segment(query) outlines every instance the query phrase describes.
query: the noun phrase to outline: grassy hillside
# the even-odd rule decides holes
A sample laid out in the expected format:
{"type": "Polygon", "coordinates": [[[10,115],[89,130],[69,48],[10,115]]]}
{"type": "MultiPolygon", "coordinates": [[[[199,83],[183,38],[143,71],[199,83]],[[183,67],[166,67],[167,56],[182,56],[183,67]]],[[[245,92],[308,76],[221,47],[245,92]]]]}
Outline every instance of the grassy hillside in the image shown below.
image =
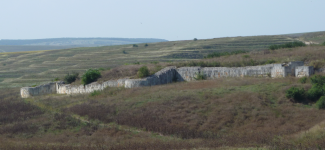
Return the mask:
{"type": "Polygon", "coordinates": [[[15,149],[114,149],[233,149],[241,148],[248,149],[256,148],[269,149],[315,149],[325,146],[325,133],[323,129],[325,125],[321,123],[325,118],[324,110],[318,110],[313,103],[308,104],[294,103],[285,97],[285,91],[292,86],[301,87],[307,89],[311,87],[310,83],[302,84],[295,78],[270,79],[262,78],[230,78],[210,81],[175,83],[167,85],[130,89],[118,88],[108,88],[101,92],[95,92],[91,94],[69,96],[65,95],[56,95],[42,96],[25,99],[18,98],[18,89],[1,90],[0,129],[0,148],[15,149]]]}
{"type": "Polygon", "coordinates": [[[100,47],[90,47],[67,49],[62,50],[42,51],[17,52],[13,53],[0,53],[0,87],[14,87],[29,86],[48,82],[57,77],[61,77],[70,72],[78,72],[82,74],[86,69],[93,68],[113,68],[124,64],[141,63],[147,63],[156,61],[165,62],[175,62],[201,59],[208,54],[214,52],[219,52],[243,50],[254,52],[267,49],[269,45],[276,44],[281,44],[295,40],[296,40],[296,37],[284,36],[255,36],[251,37],[234,37],[210,39],[193,41],[175,41],[169,42],[151,43],[147,46],[144,44],[138,44],[138,47],[133,47],[133,45],[108,46],[100,47]]]}
{"type": "MultiPolygon", "coordinates": [[[[35,150],[50,149],[60,149],[64,150],[83,149],[154,149],[162,150],[169,149],[315,149],[325,147],[325,133],[324,129],[325,111],[317,108],[315,102],[298,103],[286,97],[286,91],[291,87],[298,87],[306,90],[311,89],[312,85],[309,78],[306,83],[301,83],[300,79],[292,77],[274,79],[268,78],[225,78],[214,80],[209,80],[175,83],[165,85],[130,89],[120,88],[107,88],[103,91],[79,95],[59,95],[55,94],[22,99],[19,94],[19,87],[10,88],[16,86],[38,84],[42,82],[47,82],[57,77],[62,77],[68,72],[83,72],[89,68],[103,68],[101,81],[126,77],[136,77],[137,69],[146,64],[152,73],[169,65],[184,66],[226,66],[231,67],[286,62],[300,60],[318,69],[325,66],[325,46],[315,45],[295,48],[279,49],[271,51],[261,51],[257,48],[251,48],[249,53],[224,56],[208,59],[195,59],[191,56],[206,55],[211,52],[224,50],[216,48],[217,43],[227,43],[237,51],[246,46],[232,45],[228,43],[233,40],[247,41],[240,44],[247,43],[253,37],[238,37],[232,39],[226,38],[192,41],[181,41],[149,44],[146,48],[143,43],[135,47],[131,45],[89,48],[82,48],[51,51],[39,51],[12,53],[4,53],[0,59],[2,65],[0,75],[2,79],[0,93],[0,149],[31,149],[35,150]],[[183,56],[176,58],[172,56],[183,56]]],[[[273,35],[266,38],[275,40],[273,35]]],[[[248,43],[246,47],[255,47],[248,43]]]]}

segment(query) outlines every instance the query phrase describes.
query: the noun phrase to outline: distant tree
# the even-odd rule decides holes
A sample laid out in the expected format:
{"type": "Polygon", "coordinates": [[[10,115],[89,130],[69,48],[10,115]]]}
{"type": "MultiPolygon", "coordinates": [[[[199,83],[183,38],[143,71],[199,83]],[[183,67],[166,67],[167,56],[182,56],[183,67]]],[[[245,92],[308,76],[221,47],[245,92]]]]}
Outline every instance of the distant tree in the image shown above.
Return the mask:
{"type": "Polygon", "coordinates": [[[143,46],[147,47],[149,45],[147,43],[143,46]]]}
{"type": "Polygon", "coordinates": [[[133,47],[138,47],[138,45],[137,44],[133,44],[133,47]]]}
{"type": "Polygon", "coordinates": [[[199,39],[195,38],[192,40],[196,41],[199,39]]]}

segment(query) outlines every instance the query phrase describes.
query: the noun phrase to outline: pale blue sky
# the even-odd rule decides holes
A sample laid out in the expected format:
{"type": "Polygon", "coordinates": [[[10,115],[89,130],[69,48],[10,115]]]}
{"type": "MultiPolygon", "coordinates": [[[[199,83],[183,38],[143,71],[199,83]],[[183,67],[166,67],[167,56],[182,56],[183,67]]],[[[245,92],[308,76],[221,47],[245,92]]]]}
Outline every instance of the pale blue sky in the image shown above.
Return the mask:
{"type": "Polygon", "coordinates": [[[202,39],[221,37],[234,36],[265,35],[321,31],[325,31],[325,0],[0,0],[0,39],[29,39],[48,38],[71,37],[111,37],[134,38],[160,38],[170,40],[186,40],[195,38],[202,39]]]}

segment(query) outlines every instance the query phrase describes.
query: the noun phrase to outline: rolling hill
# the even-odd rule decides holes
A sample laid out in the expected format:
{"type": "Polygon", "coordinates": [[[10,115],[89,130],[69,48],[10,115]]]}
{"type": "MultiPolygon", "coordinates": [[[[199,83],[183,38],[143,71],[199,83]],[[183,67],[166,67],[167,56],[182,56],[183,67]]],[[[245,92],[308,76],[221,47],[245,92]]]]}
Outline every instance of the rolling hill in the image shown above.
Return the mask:
{"type": "Polygon", "coordinates": [[[159,39],[147,38],[50,38],[48,39],[36,39],[20,40],[16,40],[4,39],[0,40],[0,53],[3,52],[12,52],[27,51],[46,50],[65,49],[69,48],[82,47],[95,47],[102,46],[119,45],[130,44],[145,43],[160,42],[164,42],[168,40],[159,39]]]}
{"type": "Polygon", "coordinates": [[[61,77],[70,72],[76,72],[83,73],[86,69],[93,68],[111,68],[125,64],[140,63],[147,63],[155,61],[167,62],[180,61],[185,61],[201,59],[208,54],[214,52],[225,52],[241,50],[248,51],[259,51],[267,49],[269,45],[276,44],[280,44],[296,40],[309,39],[318,39],[317,41],[325,40],[324,32],[309,33],[290,35],[259,36],[239,37],[232,37],[198,40],[176,41],[151,43],[147,46],[144,44],[138,44],[138,48],[131,45],[119,45],[113,46],[91,47],[73,48],[61,50],[35,51],[7,53],[0,53],[0,87],[14,87],[29,86],[48,82],[57,77],[61,77]]]}

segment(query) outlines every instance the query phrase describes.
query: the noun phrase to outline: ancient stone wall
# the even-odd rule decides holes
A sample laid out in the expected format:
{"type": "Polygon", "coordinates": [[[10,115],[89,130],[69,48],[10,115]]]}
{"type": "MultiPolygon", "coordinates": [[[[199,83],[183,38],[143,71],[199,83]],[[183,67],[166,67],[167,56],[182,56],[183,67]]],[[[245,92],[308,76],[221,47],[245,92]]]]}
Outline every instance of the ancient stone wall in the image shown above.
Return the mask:
{"type": "Polygon", "coordinates": [[[310,76],[314,74],[314,67],[312,66],[297,66],[296,70],[295,71],[295,76],[298,77],[303,77],[307,76],[306,77],[310,76]]]}
{"type": "Polygon", "coordinates": [[[20,89],[21,97],[23,98],[27,98],[31,96],[36,96],[40,95],[51,94],[56,93],[56,84],[55,82],[51,82],[51,83],[46,84],[34,87],[24,87],[20,89]]]}
{"type": "Polygon", "coordinates": [[[90,84],[86,85],[76,85],[64,84],[63,82],[51,83],[35,87],[25,87],[21,88],[21,97],[26,98],[32,96],[48,94],[52,93],[65,94],[78,94],[89,93],[102,90],[107,87],[121,87],[130,88],[146,86],[150,86],[166,84],[178,81],[189,81],[196,80],[197,75],[200,74],[204,75],[208,79],[214,79],[228,77],[243,77],[247,76],[258,77],[271,77],[275,78],[284,77],[292,75],[297,77],[308,76],[312,75],[314,71],[313,67],[303,66],[303,62],[291,62],[287,64],[272,64],[260,66],[234,67],[184,67],[178,68],[174,67],[167,67],[152,75],[146,78],[140,79],[126,79],[112,80],[101,83],[94,82],[90,84]]]}

